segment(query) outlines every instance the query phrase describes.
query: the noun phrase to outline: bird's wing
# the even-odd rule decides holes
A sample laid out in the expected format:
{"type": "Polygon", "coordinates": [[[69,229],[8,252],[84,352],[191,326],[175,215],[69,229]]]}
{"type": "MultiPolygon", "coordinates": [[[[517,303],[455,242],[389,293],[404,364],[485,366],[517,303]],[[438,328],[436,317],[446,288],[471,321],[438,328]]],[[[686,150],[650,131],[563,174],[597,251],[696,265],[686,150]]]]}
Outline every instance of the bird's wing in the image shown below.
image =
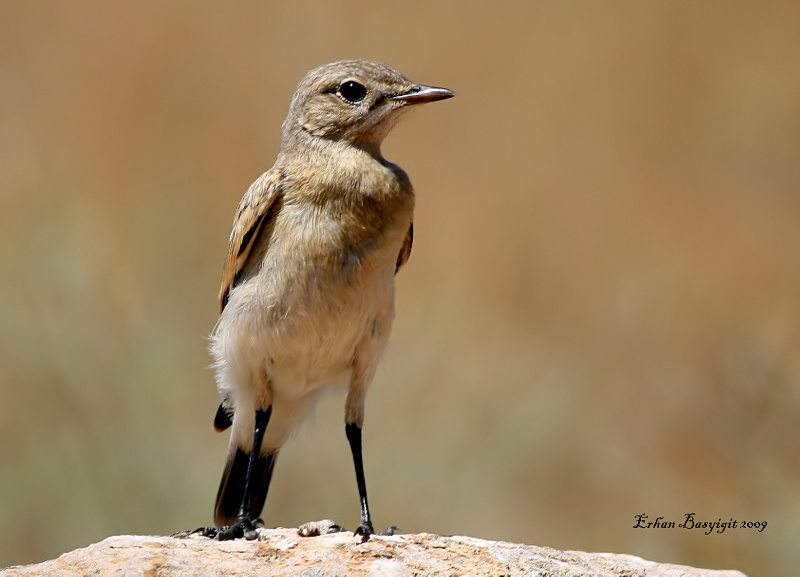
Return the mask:
{"type": "Polygon", "coordinates": [[[250,258],[252,249],[260,232],[265,229],[266,224],[274,217],[275,211],[270,209],[274,207],[276,199],[280,196],[285,174],[279,168],[273,168],[260,176],[249,188],[242,199],[238,207],[230,237],[228,251],[223,268],[221,287],[219,292],[220,312],[224,309],[228,301],[230,291],[236,284],[241,274],[250,264],[250,258]]]}
{"type": "Polygon", "coordinates": [[[413,240],[413,221],[410,225],[400,251],[397,258],[395,274],[409,259],[411,252],[413,240]]]}

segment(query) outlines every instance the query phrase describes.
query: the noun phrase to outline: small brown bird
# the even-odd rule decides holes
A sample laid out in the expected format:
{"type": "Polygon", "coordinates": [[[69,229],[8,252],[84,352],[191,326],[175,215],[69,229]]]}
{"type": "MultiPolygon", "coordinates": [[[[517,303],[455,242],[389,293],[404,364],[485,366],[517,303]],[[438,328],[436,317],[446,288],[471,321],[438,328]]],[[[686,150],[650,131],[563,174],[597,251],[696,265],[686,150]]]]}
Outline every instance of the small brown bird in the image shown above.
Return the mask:
{"type": "Polygon", "coordinates": [[[410,256],[413,232],[414,191],[404,171],[381,156],[381,143],[402,114],[412,105],[454,97],[450,90],[413,83],[397,71],[379,62],[352,60],[323,65],[309,72],[299,83],[282,128],[282,144],[275,165],[252,184],[237,208],[224,267],[220,295],[221,315],[212,334],[210,346],[222,401],[214,422],[217,431],[232,427],[228,458],[215,504],[215,526],[202,532],[217,539],[254,538],[257,519],[261,514],[278,452],[325,391],[339,383],[349,387],[345,405],[345,430],[353,455],[361,508],[361,522],[355,533],[367,539],[374,531],[367,500],[361,441],[365,396],[389,335],[394,315],[394,275],[410,256]]]}

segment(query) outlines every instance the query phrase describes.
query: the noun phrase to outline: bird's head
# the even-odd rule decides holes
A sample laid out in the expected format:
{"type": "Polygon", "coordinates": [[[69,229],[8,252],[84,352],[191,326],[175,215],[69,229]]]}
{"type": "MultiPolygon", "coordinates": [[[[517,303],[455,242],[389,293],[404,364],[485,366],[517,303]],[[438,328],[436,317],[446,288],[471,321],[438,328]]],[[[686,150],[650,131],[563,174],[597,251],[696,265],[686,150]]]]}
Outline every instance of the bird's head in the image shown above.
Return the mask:
{"type": "Polygon", "coordinates": [[[411,105],[451,98],[455,94],[448,89],[416,84],[412,82],[396,70],[380,62],[356,60],[346,60],[324,65],[310,71],[300,82],[293,96],[288,116],[283,125],[284,143],[309,135],[319,138],[344,142],[372,151],[379,151],[382,142],[402,113],[411,105]]]}

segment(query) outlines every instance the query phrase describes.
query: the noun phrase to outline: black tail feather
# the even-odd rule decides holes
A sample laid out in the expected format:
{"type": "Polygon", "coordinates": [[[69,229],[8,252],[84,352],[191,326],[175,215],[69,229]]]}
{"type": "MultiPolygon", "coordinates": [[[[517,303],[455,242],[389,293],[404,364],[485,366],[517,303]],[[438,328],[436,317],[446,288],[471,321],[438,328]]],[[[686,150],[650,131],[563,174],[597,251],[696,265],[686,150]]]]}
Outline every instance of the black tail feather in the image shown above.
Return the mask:
{"type": "Polygon", "coordinates": [[[227,429],[232,425],[233,415],[233,410],[227,407],[228,400],[226,398],[219,406],[215,415],[214,422],[214,428],[217,432],[221,432],[227,429]]]}
{"type": "MultiPolygon", "coordinates": [[[[250,455],[241,449],[237,447],[228,457],[216,499],[214,520],[217,526],[231,525],[239,515],[244,489],[250,455]]],[[[246,517],[255,521],[261,514],[266,498],[277,454],[275,452],[256,459],[251,481],[251,497],[245,509],[246,517]]]]}

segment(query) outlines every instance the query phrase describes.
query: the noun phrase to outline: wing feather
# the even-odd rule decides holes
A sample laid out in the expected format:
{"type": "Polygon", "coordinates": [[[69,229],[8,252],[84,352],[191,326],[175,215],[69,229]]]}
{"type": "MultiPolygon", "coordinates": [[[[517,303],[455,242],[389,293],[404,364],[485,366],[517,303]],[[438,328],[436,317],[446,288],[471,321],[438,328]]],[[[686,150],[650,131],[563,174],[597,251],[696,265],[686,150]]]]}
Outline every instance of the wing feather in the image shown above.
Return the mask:
{"type": "Polygon", "coordinates": [[[409,259],[412,247],[413,239],[413,221],[408,230],[402,246],[397,258],[395,275],[399,270],[409,259]]]}
{"type": "Polygon", "coordinates": [[[225,309],[230,292],[235,285],[241,273],[248,265],[252,250],[260,231],[265,228],[265,224],[274,216],[274,211],[269,210],[275,205],[276,199],[280,196],[285,174],[280,169],[274,168],[260,176],[249,188],[243,197],[238,207],[230,237],[228,251],[223,268],[221,287],[219,292],[220,312],[225,309]]]}

